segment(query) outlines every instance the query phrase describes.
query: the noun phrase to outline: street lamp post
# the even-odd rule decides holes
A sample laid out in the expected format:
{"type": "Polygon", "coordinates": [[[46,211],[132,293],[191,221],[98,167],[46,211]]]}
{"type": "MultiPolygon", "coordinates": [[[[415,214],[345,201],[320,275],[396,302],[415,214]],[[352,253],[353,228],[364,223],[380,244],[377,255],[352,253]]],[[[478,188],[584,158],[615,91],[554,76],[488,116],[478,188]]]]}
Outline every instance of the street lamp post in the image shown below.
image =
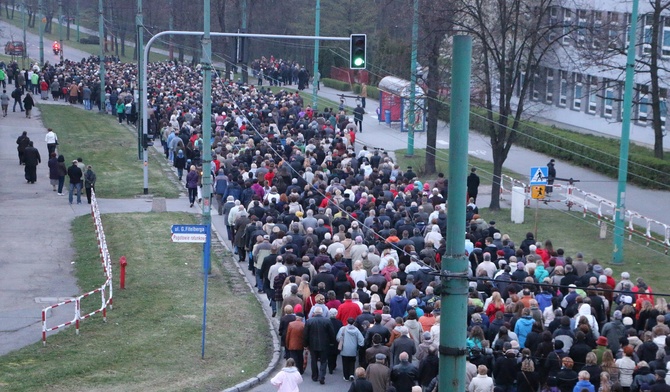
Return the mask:
{"type": "MultiPolygon", "coordinates": [[[[318,68],[319,68],[319,40],[317,39],[314,44],[314,58],[313,75],[312,98],[312,106],[313,110],[317,111],[317,100],[319,80],[318,80],[320,76],[318,68]]],[[[320,0],[316,0],[315,17],[315,36],[319,37],[320,33],[320,0]]]]}
{"type": "Polygon", "coordinates": [[[410,83],[410,98],[409,111],[408,142],[406,154],[409,158],[414,155],[414,136],[416,113],[416,83],[417,57],[418,35],[418,24],[419,0],[413,0],[413,13],[412,36],[411,68],[410,83]]]}

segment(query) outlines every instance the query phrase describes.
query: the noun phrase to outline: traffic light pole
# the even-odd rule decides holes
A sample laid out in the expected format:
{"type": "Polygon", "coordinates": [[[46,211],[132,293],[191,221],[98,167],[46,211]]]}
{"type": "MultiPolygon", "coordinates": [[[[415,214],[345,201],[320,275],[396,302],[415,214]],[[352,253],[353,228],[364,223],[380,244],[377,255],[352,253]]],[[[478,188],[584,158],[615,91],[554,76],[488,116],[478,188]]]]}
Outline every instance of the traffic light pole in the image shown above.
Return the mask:
{"type": "MultiPolygon", "coordinates": [[[[319,58],[320,42],[318,39],[314,41],[314,50],[313,73],[312,98],[312,109],[316,111],[317,109],[317,103],[319,79],[319,58]]],[[[320,33],[320,0],[316,0],[315,15],[315,36],[319,37],[320,33]]]]}
{"type": "MultiPolygon", "coordinates": [[[[204,32],[200,31],[174,31],[170,30],[157,33],[149,39],[144,48],[144,53],[139,64],[140,68],[139,104],[141,105],[141,121],[143,133],[146,133],[148,129],[148,109],[146,96],[147,82],[147,61],[152,44],[158,39],[166,35],[204,36],[204,32]]],[[[233,33],[211,32],[209,36],[222,37],[236,37],[276,39],[305,40],[334,41],[350,41],[350,37],[316,36],[288,35],[259,34],[245,33],[233,33]]],[[[144,193],[148,195],[148,162],[145,161],[143,166],[144,176],[144,193]]],[[[101,4],[103,0],[99,0],[101,4]]]]}
{"type": "MultiPolygon", "coordinates": [[[[105,79],[106,72],[105,67],[105,62],[104,43],[105,39],[104,28],[104,13],[103,0],[99,0],[98,8],[99,24],[99,67],[100,89],[100,113],[106,113],[105,93],[105,86],[106,88],[105,79]]],[[[112,107],[112,112],[114,109],[112,107]]]]}
{"type": "Polygon", "coordinates": [[[43,5],[43,0],[39,0],[38,5],[39,28],[39,49],[40,65],[44,65],[44,25],[43,20],[44,16],[43,5]]]}
{"type": "Polygon", "coordinates": [[[465,380],[466,350],[467,300],[468,288],[467,273],[469,265],[465,250],[464,234],[466,209],[457,207],[466,204],[466,191],[470,98],[470,83],[472,48],[472,38],[464,35],[455,35],[453,41],[452,87],[451,114],[449,167],[450,201],[456,208],[449,209],[449,217],[446,230],[446,249],[445,258],[441,266],[442,278],[441,307],[442,321],[440,325],[439,357],[439,391],[447,391],[462,392],[466,390],[465,380]]]}
{"type": "Polygon", "coordinates": [[[613,243],[613,251],[612,262],[615,264],[623,264],[623,259],[624,231],[626,189],[628,170],[629,139],[630,135],[631,110],[633,93],[634,75],[636,44],[637,44],[636,35],[638,8],[638,0],[633,0],[632,7],[626,67],[623,103],[622,126],[619,161],[617,200],[617,207],[615,211],[613,243]]]}
{"type": "Polygon", "coordinates": [[[406,156],[411,157],[414,155],[414,136],[416,112],[416,73],[417,57],[418,35],[418,24],[419,4],[419,0],[413,0],[413,13],[412,36],[412,46],[411,59],[410,92],[408,136],[408,141],[406,153],[406,156]]]}

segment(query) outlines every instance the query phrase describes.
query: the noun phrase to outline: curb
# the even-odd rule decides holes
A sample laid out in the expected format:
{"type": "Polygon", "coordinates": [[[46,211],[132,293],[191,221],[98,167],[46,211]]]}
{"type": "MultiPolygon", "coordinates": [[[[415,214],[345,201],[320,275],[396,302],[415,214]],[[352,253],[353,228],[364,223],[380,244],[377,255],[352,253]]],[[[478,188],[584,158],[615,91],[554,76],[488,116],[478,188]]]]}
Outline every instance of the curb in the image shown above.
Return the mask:
{"type": "MultiPolygon", "coordinates": [[[[272,339],[272,344],[273,348],[272,353],[272,357],[268,365],[263,371],[252,377],[222,391],[223,392],[241,392],[246,391],[264,382],[271,374],[275,369],[280,361],[281,355],[281,348],[277,330],[275,328],[272,318],[263,310],[264,317],[265,316],[272,339]]],[[[252,292],[262,308],[263,304],[258,295],[255,291],[246,277],[246,275],[239,263],[233,263],[237,266],[238,271],[244,278],[251,293],[252,292]]],[[[230,251],[232,251],[219,232],[212,224],[212,230],[216,235],[220,243],[230,251]]]]}

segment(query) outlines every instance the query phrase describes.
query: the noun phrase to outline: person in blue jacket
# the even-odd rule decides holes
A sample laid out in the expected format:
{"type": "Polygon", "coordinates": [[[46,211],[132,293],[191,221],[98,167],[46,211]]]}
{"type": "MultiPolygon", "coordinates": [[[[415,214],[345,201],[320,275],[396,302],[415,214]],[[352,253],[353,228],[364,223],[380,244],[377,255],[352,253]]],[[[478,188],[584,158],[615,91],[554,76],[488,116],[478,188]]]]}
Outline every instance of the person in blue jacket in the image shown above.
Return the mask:
{"type": "Polygon", "coordinates": [[[522,318],[517,321],[515,326],[514,331],[518,338],[519,344],[521,348],[525,348],[525,343],[527,335],[531,332],[534,321],[531,315],[531,312],[529,308],[524,308],[522,312],[522,318]]]}

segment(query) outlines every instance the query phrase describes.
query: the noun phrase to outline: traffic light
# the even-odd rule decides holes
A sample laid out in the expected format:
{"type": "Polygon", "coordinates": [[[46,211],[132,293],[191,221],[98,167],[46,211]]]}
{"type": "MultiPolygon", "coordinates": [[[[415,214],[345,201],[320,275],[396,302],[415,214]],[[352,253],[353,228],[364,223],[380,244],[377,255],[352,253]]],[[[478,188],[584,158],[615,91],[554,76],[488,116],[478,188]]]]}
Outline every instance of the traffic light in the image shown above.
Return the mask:
{"type": "Polygon", "coordinates": [[[350,69],[366,69],[366,34],[352,34],[350,37],[350,69]]]}
{"type": "Polygon", "coordinates": [[[146,134],[142,134],[142,145],[143,149],[147,149],[149,146],[153,146],[153,135],[146,134]]]}

